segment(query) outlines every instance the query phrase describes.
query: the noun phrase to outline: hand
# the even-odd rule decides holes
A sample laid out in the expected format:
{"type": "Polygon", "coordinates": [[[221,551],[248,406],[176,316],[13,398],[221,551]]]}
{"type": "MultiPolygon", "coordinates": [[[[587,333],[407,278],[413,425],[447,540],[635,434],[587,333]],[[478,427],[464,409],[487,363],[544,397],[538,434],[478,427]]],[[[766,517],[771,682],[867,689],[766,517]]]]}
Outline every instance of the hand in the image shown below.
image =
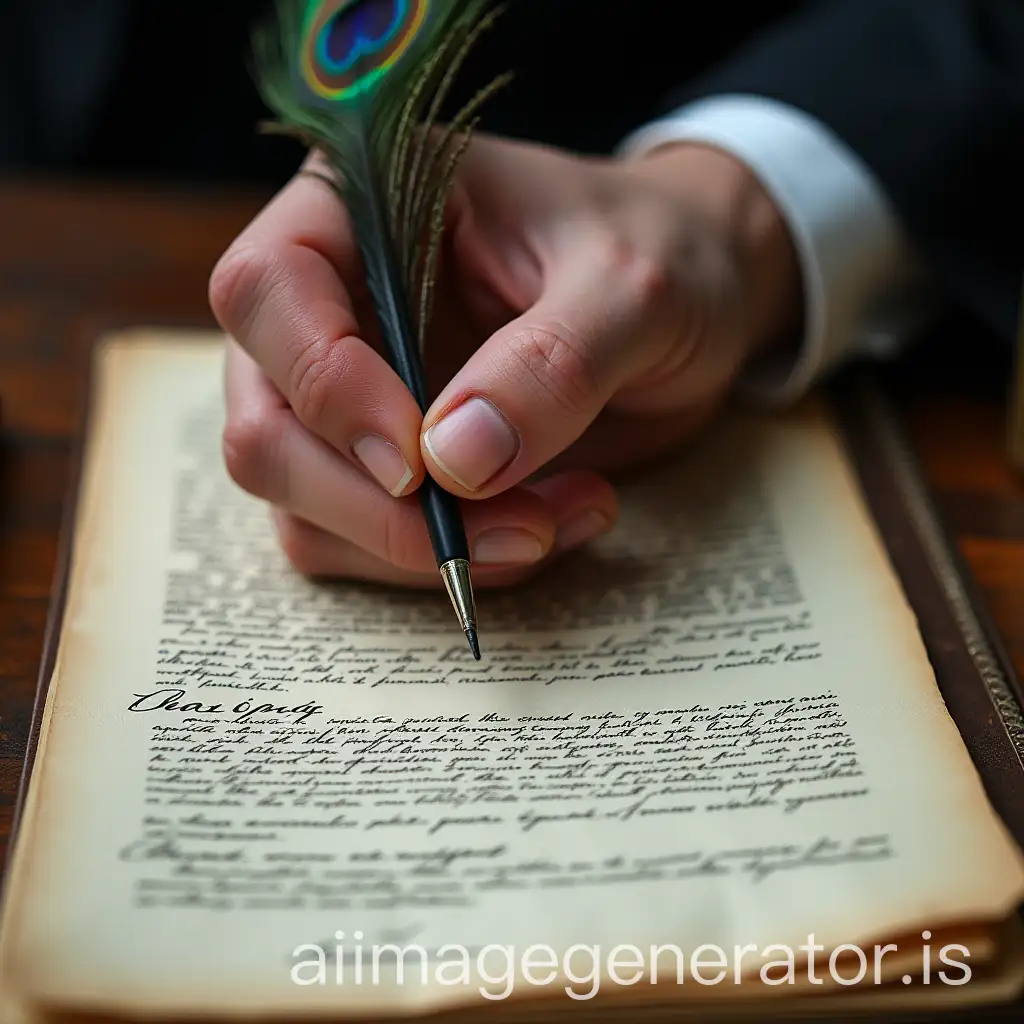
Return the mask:
{"type": "Polygon", "coordinates": [[[383,357],[348,217],[331,191],[313,176],[299,174],[248,227],[218,264],[210,284],[211,307],[229,335],[225,459],[237,484],[273,505],[281,542],[293,564],[305,573],[434,586],[439,578],[415,491],[427,472],[462,499],[478,587],[507,584],[610,528],[617,515],[616,494],[604,474],[665,455],[712,415],[751,356],[797,330],[800,304],[798,265],[782,220],[763,190],[742,164],[708,147],[672,144],[634,162],[583,158],[532,145],[481,136],[468,149],[451,203],[449,228],[427,357],[436,398],[425,417],[383,357]]]}

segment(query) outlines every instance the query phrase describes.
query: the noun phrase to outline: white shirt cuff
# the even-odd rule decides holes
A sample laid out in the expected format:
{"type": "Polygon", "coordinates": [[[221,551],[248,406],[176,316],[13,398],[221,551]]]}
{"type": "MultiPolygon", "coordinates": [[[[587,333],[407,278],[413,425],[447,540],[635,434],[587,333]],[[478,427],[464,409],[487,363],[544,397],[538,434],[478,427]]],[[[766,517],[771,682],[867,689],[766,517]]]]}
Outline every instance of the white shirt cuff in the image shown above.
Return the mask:
{"type": "Polygon", "coordinates": [[[752,397],[779,404],[796,400],[821,378],[854,355],[891,356],[932,312],[931,296],[923,273],[880,186],[856,154],[828,128],[804,112],[772,100],[754,96],[722,96],[699,101],[636,131],[622,143],[623,156],[636,156],[669,142],[689,141],[714,146],[743,161],[758,178],[787,222],[801,267],[805,299],[805,335],[796,350],[781,351],[749,367],[739,386],[752,397]]]}

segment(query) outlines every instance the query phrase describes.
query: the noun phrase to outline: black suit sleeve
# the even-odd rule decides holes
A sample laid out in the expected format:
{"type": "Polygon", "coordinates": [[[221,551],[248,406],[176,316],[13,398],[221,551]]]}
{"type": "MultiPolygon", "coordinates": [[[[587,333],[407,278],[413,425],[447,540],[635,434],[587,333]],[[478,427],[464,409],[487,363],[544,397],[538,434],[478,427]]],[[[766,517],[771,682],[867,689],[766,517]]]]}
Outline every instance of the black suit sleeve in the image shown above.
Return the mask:
{"type": "Polygon", "coordinates": [[[670,106],[708,95],[729,93],[765,96],[801,109],[831,128],[872,170],[949,299],[969,310],[1001,336],[1015,336],[1024,270],[1024,0],[816,0],[744,48],[688,90],[670,97],[670,106]]]}

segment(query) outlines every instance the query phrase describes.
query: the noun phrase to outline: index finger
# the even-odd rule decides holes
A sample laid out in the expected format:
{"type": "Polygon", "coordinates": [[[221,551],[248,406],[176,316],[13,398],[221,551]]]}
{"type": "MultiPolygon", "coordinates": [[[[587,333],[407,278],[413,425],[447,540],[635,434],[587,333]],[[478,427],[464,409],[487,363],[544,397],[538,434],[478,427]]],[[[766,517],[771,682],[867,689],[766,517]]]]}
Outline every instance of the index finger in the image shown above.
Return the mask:
{"type": "Polygon", "coordinates": [[[423,466],[418,438],[422,414],[411,394],[388,363],[365,341],[367,325],[359,324],[351,295],[363,288],[361,264],[349,219],[342,203],[326,184],[302,173],[294,178],[243,232],[219,262],[210,280],[210,304],[222,327],[250,354],[290,404],[303,426],[364,467],[389,491],[402,482],[401,494],[410,493],[423,478],[423,466]],[[391,445],[404,462],[380,458],[381,444],[391,445]],[[361,458],[368,450],[378,457],[361,458]],[[387,466],[387,480],[379,474],[387,466]]]}

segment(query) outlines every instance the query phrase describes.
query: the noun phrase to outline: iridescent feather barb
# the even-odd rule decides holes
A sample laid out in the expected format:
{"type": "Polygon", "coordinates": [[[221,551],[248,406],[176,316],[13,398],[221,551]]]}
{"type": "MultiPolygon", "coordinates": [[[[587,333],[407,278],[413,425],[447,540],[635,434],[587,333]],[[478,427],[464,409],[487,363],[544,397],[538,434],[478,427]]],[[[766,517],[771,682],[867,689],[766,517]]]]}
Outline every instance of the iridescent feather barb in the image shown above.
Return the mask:
{"type": "Polygon", "coordinates": [[[503,74],[479,92],[444,126],[438,122],[441,108],[470,50],[500,12],[484,0],[278,0],[276,21],[259,32],[255,40],[256,80],[265,100],[279,120],[274,129],[294,135],[323,153],[331,172],[326,178],[348,206],[383,331],[411,330],[422,347],[432,303],[445,210],[458,163],[467,146],[481,105],[510,78],[503,74]]]}

